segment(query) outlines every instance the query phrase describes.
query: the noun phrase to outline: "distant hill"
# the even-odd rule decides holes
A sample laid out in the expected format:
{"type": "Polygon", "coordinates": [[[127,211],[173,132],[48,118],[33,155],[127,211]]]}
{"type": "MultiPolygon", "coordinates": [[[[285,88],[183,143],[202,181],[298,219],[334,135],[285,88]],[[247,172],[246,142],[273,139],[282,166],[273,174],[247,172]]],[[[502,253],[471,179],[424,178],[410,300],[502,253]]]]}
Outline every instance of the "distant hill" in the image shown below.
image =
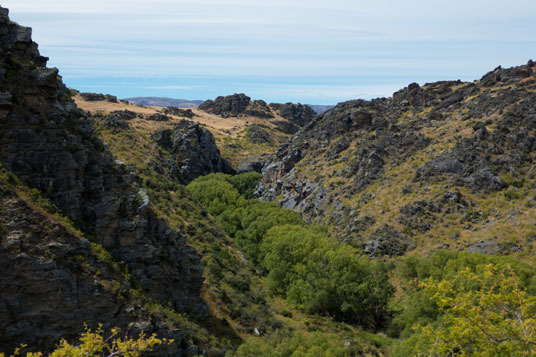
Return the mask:
{"type": "MultiPolygon", "coordinates": [[[[133,97],[129,98],[124,98],[131,103],[145,105],[149,106],[164,107],[172,106],[180,108],[193,108],[198,106],[204,102],[204,100],[197,100],[177,99],[165,97],[133,97]]],[[[327,110],[332,109],[336,105],[313,105],[307,104],[318,114],[320,114],[327,110]]]]}
{"type": "Polygon", "coordinates": [[[314,105],[308,104],[308,106],[312,108],[317,114],[320,114],[335,107],[335,105],[314,105]]]}
{"type": "Polygon", "coordinates": [[[199,105],[205,101],[203,100],[196,100],[176,99],[165,97],[134,97],[130,98],[124,98],[132,103],[137,104],[152,106],[163,107],[167,107],[171,106],[181,108],[193,108],[199,105]]]}

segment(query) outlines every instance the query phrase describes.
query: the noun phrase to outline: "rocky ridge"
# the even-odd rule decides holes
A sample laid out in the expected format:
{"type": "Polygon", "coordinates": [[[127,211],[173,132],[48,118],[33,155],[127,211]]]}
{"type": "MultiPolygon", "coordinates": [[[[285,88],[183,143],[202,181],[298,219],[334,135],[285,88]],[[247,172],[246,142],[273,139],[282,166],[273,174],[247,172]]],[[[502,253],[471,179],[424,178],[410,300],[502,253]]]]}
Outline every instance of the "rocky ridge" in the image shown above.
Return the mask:
{"type": "MultiPolygon", "coordinates": [[[[184,233],[172,229],[156,215],[149,205],[150,199],[137,183],[137,177],[123,164],[115,159],[94,133],[92,120],[71,101],[69,92],[62,82],[57,69],[46,67],[47,58],[40,55],[36,43],[31,40],[31,29],[17,25],[9,20],[7,9],[0,8],[1,41],[0,70],[0,89],[2,99],[0,115],[0,160],[8,170],[14,173],[27,185],[40,191],[97,244],[102,245],[117,261],[122,262],[144,295],[155,301],[167,304],[177,312],[186,312],[201,319],[207,316],[207,307],[199,295],[203,280],[199,257],[195,250],[187,245],[184,233]]],[[[47,314],[29,324],[23,309],[11,309],[11,303],[3,299],[1,310],[10,312],[0,327],[10,337],[10,328],[21,326],[16,338],[28,342],[31,336],[39,336],[36,346],[47,349],[58,341],[53,339],[62,331],[49,330],[52,335],[40,338],[44,325],[70,326],[64,314],[47,314]]],[[[10,252],[10,235],[2,235],[2,253],[13,265],[2,278],[2,282],[15,286],[21,275],[27,274],[29,267],[37,268],[40,261],[31,258],[42,253],[38,251],[25,257],[26,264],[15,265],[19,256],[10,252]]],[[[99,311],[101,304],[90,304],[102,295],[99,289],[85,289],[87,294],[83,308],[77,310],[76,321],[80,326],[70,332],[82,331],[82,322],[115,314],[121,318],[120,311],[99,311]]],[[[60,300],[32,300],[31,294],[18,296],[18,305],[32,311],[53,311],[60,300]]],[[[22,212],[26,209],[14,200],[9,192],[5,198],[7,207],[14,207],[7,213],[22,212]]],[[[89,244],[81,242],[65,248],[77,251],[86,249],[89,244]]],[[[52,235],[50,241],[39,243],[45,245],[62,246],[54,242],[56,235],[52,235]]],[[[49,275],[43,275],[43,284],[54,277],[52,269],[49,275]]],[[[120,322],[112,317],[105,323],[112,324],[120,322]]],[[[13,221],[13,227],[19,227],[18,221],[13,221]]],[[[179,345],[175,353],[182,353],[179,345]]]]}
{"type": "MultiPolygon", "coordinates": [[[[440,237],[442,232],[455,230],[461,238],[454,244],[459,250],[473,248],[489,228],[490,215],[496,220],[505,219],[507,215],[488,207],[487,198],[497,192],[503,192],[505,202],[512,200],[508,197],[531,196],[533,175],[530,164],[534,158],[535,148],[536,78],[534,62],[530,61],[527,65],[506,69],[499,67],[473,82],[445,81],[420,85],[413,83],[389,97],[369,101],[355,100],[342,103],[314,119],[277,150],[273,158],[263,169],[263,179],[257,189],[257,195],[266,200],[277,200],[281,206],[298,211],[308,220],[332,225],[341,239],[366,247],[375,241],[381,246],[385,240],[377,230],[386,224],[392,227],[390,237],[397,237],[404,232],[411,240],[420,242],[429,237],[440,237]],[[457,217],[453,223],[440,222],[446,211],[457,217]]],[[[400,250],[391,253],[387,247],[384,254],[399,255],[400,250]]]]}
{"type": "Polygon", "coordinates": [[[242,93],[238,94],[235,94],[227,96],[220,96],[213,100],[208,100],[199,105],[199,109],[212,114],[219,115],[224,118],[243,116],[247,115],[262,118],[273,118],[271,111],[266,102],[259,100],[251,101],[251,98],[242,93]]]}

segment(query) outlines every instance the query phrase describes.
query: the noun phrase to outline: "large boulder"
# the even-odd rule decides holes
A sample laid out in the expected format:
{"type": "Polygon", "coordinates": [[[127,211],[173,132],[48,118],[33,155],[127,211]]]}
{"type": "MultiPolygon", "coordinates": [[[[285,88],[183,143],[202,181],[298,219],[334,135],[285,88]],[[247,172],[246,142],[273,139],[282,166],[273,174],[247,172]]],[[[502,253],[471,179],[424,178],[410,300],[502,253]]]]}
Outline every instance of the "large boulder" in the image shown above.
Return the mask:
{"type": "Polygon", "coordinates": [[[268,105],[264,101],[260,100],[251,101],[251,98],[242,93],[240,94],[235,94],[227,96],[220,96],[213,100],[208,100],[199,105],[199,109],[212,114],[219,115],[223,118],[245,116],[253,116],[261,118],[274,118],[268,105]]]}
{"type": "Polygon", "coordinates": [[[208,130],[201,127],[199,123],[185,120],[181,120],[173,129],[159,129],[151,136],[156,142],[170,153],[171,159],[166,164],[170,170],[182,183],[187,183],[200,176],[206,175],[210,173],[219,172],[230,174],[234,173],[234,171],[228,162],[221,157],[219,150],[216,145],[213,135],[208,130]]]}

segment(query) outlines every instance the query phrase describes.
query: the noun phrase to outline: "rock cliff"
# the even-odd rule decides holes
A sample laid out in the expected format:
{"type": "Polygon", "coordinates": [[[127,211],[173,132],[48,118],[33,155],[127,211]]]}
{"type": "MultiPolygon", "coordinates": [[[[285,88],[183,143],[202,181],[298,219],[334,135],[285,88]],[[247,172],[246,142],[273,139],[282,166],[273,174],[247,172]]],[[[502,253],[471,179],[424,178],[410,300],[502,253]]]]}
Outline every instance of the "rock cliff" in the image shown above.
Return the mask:
{"type": "Polygon", "coordinates": [[[200,176],[206,175],[210,173],[221,172],[233,175],[234,171],[228,162],[221,157],[213,136],[209,131],[201,127],[199,123],[183,120],[175,125],[173,129],[159,129],[153,134],[152,138],[161,147],[170,153],[170,157],[166,160],[165,164],[170,172],[181,182],[185,184],[200,176]]]}
{"type": "MultiPolygon", "coordinates": [[[[506,226],[519,224],[533,212],[524,210],[518,214],[519,222],[507,221],[508,211],[489,207],[486,200],[491,194],[506,202],[532,195],[532,165],[536,150],[536,78],[534,62],[507,69],[499,67],[473,82],[445,81],[420,85],[413,83],[389,97],[369,101],[355,100],[341,103],[314,119],[277,150],[273,159],[264,166],[263,179],[257,190],[258,196],[268,200],[278,199],[280,206],[301,212],[307,220],[330,224],[338,231],[340,238],[363,247],[373,255],[379,255],[376,248],[385,244],[387,235],[395,241],[405,241],[408,236],[415,241],[438,242],[443,233],[463,238],[453,242],[457,249],[469,249],[487,235],[491,226],[504,221],[506,226]],[[439,218],[451,213],[453,222],[445,222],[439,218]]],[[[386,255],[400,254],[400,247],[413,247],[413,243],[384,248],[386,255]]]]}
{"type": "MultiPolygon", "coordinates": [[[[184,234],[172,229],[153,212],[149,205],[149,198],[137,183],[137,179],[123,163],[118,163],[94,133],[92,120],[74,104],[56,69],[46,67],[47,58],[40,55],[37,44],[31,40],[31,29],[9,21],[7,9],[0,8],[0,160],[8,170],[17,175],[25,184],[42,192],[96,244],[102,245],[116,261],[123,262],[132,279],[146,297],[167,304],[177,312],[187,312],[199,318],[206,316],[206,307],[200,296],[200,289],[203,281],[199,257],[193,248],[186,245],[184,234]]],[[[7,264],[2,277],[2,284],[16,287],[20,284],[30,284],[20,278],[39,271],[37,287],[21,287],[16,304],[3,294],[0,303],[1,318],[0,332],[16,341],[30,342],[34,335],[37,347],[50,348],[64,329],[72,328],[71,332],[81,332],[83,321],[92,322],[101,319],[111,324],[123,320],[122,306],[105,306],[112,297],[103,293],[76,269],[69,266],[72,252],[88,255],[89,242],[73,240],[52,227],[53,234],[45,237],[35,233],[27,243],[20,235],[27,231],[18,229],[27,221],[37,224],[40,219],[35,216],[9,193],[3,193],[3,215],[9,234],[1,234],[2,264],[7,264]],[[70,257],[56,260],[60,267],[37,258],[48,249],[57,256],[70,257]],[[63,312],[53,313],[57,307],[67,300],[70,308],[63,312]],[[44,325],[59,327],[50,329],[45,337],[42,331],[44,325]],[[42,285],[41,297],[34,296],[42,285]],[[68,243],[61,243],[61,239],[66,239],[68,243]]]]}

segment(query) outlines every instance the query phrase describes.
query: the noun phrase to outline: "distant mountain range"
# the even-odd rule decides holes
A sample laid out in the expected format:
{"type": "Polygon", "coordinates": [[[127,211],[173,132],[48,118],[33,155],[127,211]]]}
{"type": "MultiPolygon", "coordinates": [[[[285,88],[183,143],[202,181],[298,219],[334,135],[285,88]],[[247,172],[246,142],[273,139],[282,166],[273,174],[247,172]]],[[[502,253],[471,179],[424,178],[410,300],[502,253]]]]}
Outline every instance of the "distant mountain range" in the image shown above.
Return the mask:
{"type": "MultiPolygon", "coordinates": [[[[206,100],[198,100],[176,99],[165,97],[133,97],[131,98],[124,98],[131,103],[145,105],[149,106],[164,107],[172,106],[180,108],[192,108],[198,106],[206,100]]],[[[316,113],[320,114],[334,107],[334,105],[312,105],[308,104],[316,113]]]]}
{"type": "Polygon", "coordinates": [[[124,98],[131,103],[152,106],[163,107],[167,107],[172,106],[180,108],[193,108],[204,102],[204,100],[196,100],[176,99],[165,97],[134,97],[130,98],[124,98]]]}
{"type": "Polygon", "coordinates": [[[308,106],[312,108],[317,114],[320,114],[326,111],[335,107],[335,105],[314,105],[308,104],[308,106]]]}

